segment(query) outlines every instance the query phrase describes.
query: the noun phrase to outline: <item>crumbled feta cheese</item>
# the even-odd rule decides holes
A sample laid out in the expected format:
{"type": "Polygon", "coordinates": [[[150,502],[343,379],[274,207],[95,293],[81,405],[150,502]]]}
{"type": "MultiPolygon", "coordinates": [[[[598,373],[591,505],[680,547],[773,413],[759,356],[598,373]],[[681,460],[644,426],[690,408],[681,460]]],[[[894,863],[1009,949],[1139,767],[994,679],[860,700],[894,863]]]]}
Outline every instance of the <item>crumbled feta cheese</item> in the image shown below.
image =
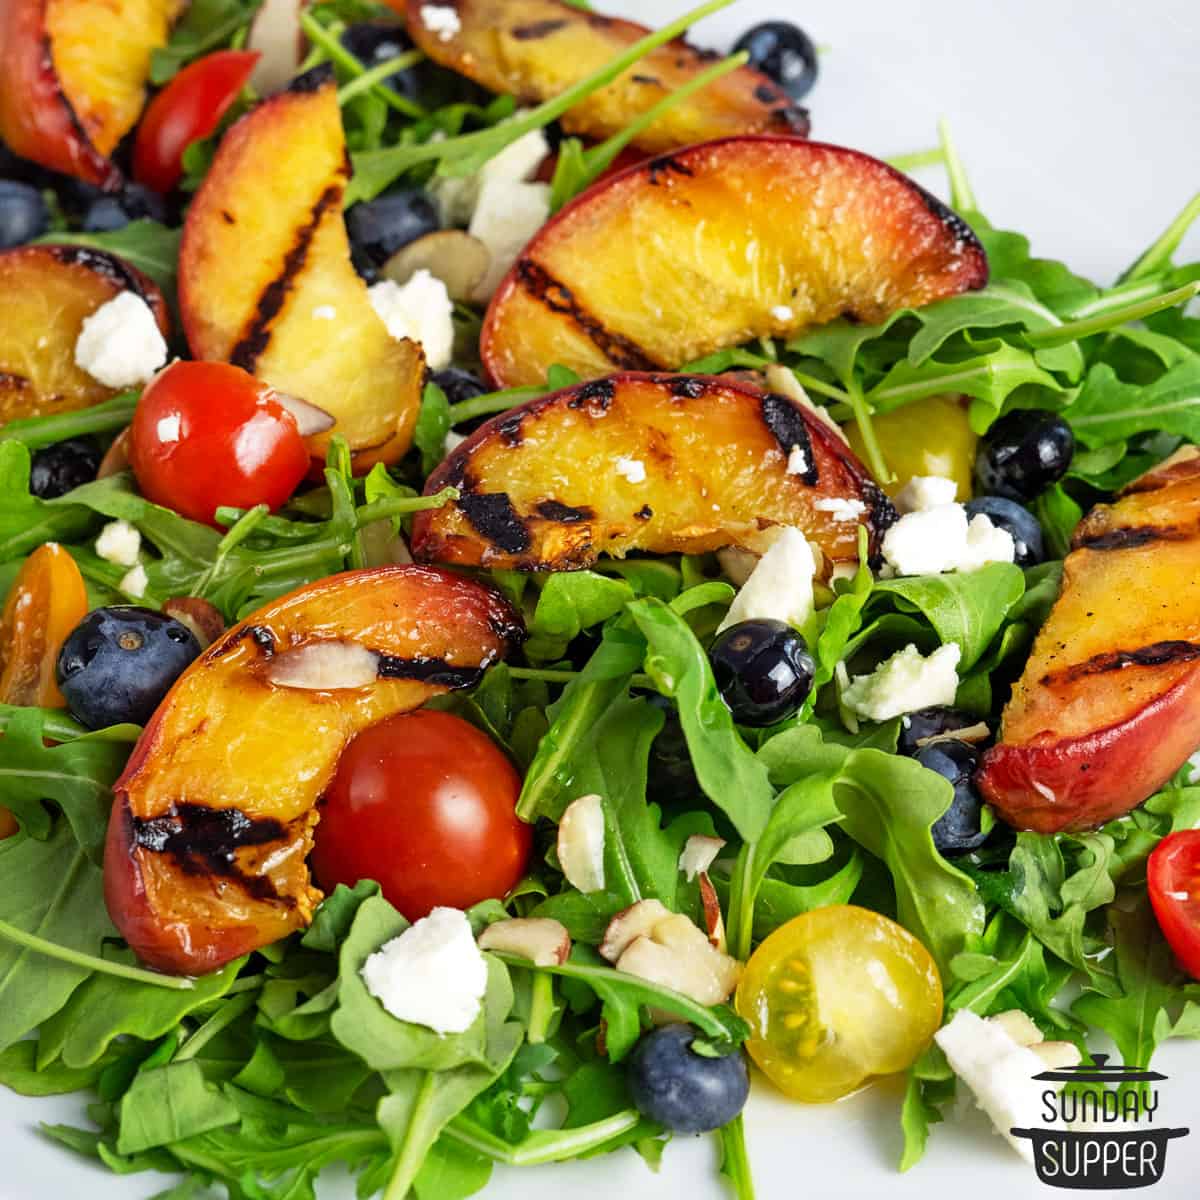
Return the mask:
{"type": "Polygon", "coordinates": [[[793,309],[786,305],[781,304],[773,307],[770,311],[770,315],[776,320],[784,322],[792,321],[795,315],[793,309]]]}
{"type": "MultiPolygon", "coordinates": [[[[541,128],[525,134],[507,146],[490,160],[475,174],[456,177],[435,177],[428,186],[438,206],[441,223],[446,227],[464,227],[470,224],[485,182],[529,182],[552,149],[541,128]]],[[[526,110],[520,110],[511,119],[518,119],[526,110]]]]}
{"type": "Polygon", "coordinates": [[[461,21],[455,8],[449,6],[425,4],[420,9],[420,20],[425,27],[436,35],[439,41],[447,42],[453,39],[462,30],[461,21]]]}
{"type": "Polygon", "coordinates": [[[899,513],[904,514],[922,511],[954,503],[958,485],[954,480],[939,476],[913,476],[895,497],[895,505],[899,513]]]}
{"type": "Polygon", "coordinates": [[[1033,1050],[1019,1043],[1001,1022],[983,1019],[967,1009],[960,1009],[949,1023],[935,1034],[935,1040],[945,1054],[952,1068],[967,1084],[979,1105],[988,1115],[996,1129],[1024,1159],[1033,1162],[1032,1142],[1015,1138],[1009,1132],[1010,1128],[1063,1127],[1054,1121],[1047,1122],[1041,1100],[1047,1084],[1034,1078],[1046,1069],[1046,1065],[1033,1050]]]}
{"type": "Polygon", "coordinates": [[[336,319],[337,311],[334,306],[326,304],[315,307],[312,311],[312,315],[313,319],[331,321],[336,319]]]}
{"type": "Polygon", "coordinates": [[[830,585],[842,580],[851,581],[856,578],[860,567],[857,563],[840,562],[833,565],[830,575],[830,585]]]}
{"type": "Polygon", "coordinates": [[[130,291],[124,291],[97,309],[84,320],[75,347],[75,364],[98,381],[110,388],[127,388],[146,383],[167,361],[167,346],[151,309],[141,297],[130,291]]]}
{"type": "Polygon", "coordinates": [[[788,475],[805,475],[811,468],[811,463],[805,450],[800,445],[794,445],[789,453],[786,470],[788,475]]]}
{"type": "Polygon", "coordinates": [[[816,561],[811,547],[801,531],[791,527],[781,527],[781,531],[761,559],[737,594],[718,632],[741,622],[754,619],[778,619],[802,627],[811,617],[814,607],[813,580],[816,570],[816,561]]]}
{"type": "Polygon", "coordinates": [[[644,463],[640,460],[622,456],[617,459],[614,465],[615,472],[630,483],[637,484],[644,482],[647,476],[644,463]]]}
{"type": "Polygon", "coordinates": [[[885,532],[882,547],[883,559],[900,575],[920,575],[973,570],[993,562],[1013,562],[1015,555],[1013,537],[1006,531],[995,526],[986,515],[978,514],[969,521],[964,508],[957,504],[943,504],[904,515],[885,532]]]}
{"type": "Polygon", "coordinates": [[[443,454],[447,455],[468,439],[467,436],[455,432],[452,430],[446,433],[443,446],[443,454]]]}
{"type": "Polygon", "coordinates": [[[390,336],[396,339],[409,338],[421,344],[430,370],[440,370],[450,364],[454,342],[453,307],[445,283],[424,269],[418,271],[402,286],[391,280],[383,280],[371,286],[368,291],[372,305],[386,326],[390,336]]]}
{"type": "Polygon", "coordinates": [[[129,596],[139,599],[144,596],[149,581],[144,567],[139,562],[127,572],[118,583],[118,589],[129,596]]]}
{"type": "Polygon", "coordinates": [[[860,716],[880,722],[928,707],[953,704],[958,684],[957,667],[962,651],[956,643],[940,646],[926,659],[912,643],[894,654],[868,675],[855,676],[841,694],[845,705],[860,716]]]}
{"type": "Polygon", "coordinates": [[[544,183],[531,183],[502,179],[489,179],[483,184],[467,231],[485,245],[491,256],[491,264],[487,275],[477,290],[476,298],[481,301],[488,300],[517,259],[522,249],[547,220],[550,214],[550,186],[544,183]]]}
{"type": "Polygon", "coordinates": [[[422,918],[367,958],[361,973],[369,991],[395,1018],[429,1028],[440,1034],[461,1033],[468,1029],[478,1016],[487,987],[487,965],[477,946],[465,914],[455,908],[437,907],[426,917],[422,918]]]}
{"type": "Polygon", "coordinates": [[[117,565],[132,567],[137,563],[141,544],[141,536],[136,527],[121,518],[107,523],[102,529],[96,540],[95,551],[100,558],[117,565]]]}
{"type": "Polygon", "coordinates": [[[812,506],[817,511],[829,513],[836,522],[857,522],[866,511],[865,504],[861,500],[834,497],[817,499],[812,506]]]}

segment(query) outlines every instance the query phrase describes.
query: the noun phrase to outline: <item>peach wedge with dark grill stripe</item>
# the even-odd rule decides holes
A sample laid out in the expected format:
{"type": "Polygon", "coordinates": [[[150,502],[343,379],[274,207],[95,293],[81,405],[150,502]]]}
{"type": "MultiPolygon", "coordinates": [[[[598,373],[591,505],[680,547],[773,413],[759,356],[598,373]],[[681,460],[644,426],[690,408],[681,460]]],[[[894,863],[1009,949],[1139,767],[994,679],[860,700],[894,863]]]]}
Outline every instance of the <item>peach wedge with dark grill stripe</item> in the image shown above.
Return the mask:
{"type": "Polygon", "coordinates": [[[1192,449],[1189,456],[1138,480],[1115,504],[1097,506],[1078,527],[1064,570],[1062,591],[1039,635],[1003,715],[999,742],[985,754],[977,780],[985,796],[1011,825],[1044,833],[1093,828],[1132,809],[1160,789],[1200,744],[1200,453],[1192,449]]]}
{"type": "Polygon", "coordinates": [[[985,252],[968,226],[935,198],[889,166],[856,151],[787,137],[734,137],[660,156],[599,183],[565,208],[531,240],[493,298],[482,333],[482,361],[498,388],[540,383],[549,363],[560,363],[589,378],[618,369],[676,369],[713,352],[763,337],[785,338],[843,315],[875,323],[899,308],[918,307],[987,283],[985,252]]]}
{"type": "Polygon", "coordinates": [[[104,865],[106,901],[114,923],[144,962],[169,973],[200,974],[306,926],[322,895],[312,886],[306,861],[318,815],[316,806],[347,743],[361,730],[389,716],[415,709],[433,697],[474,683],[522,638],[521,621],[504,600],[486,585],[434,568],[409,565],[366,569],[329,577],[270,603],[218,639],[182,675],[146,727],[115,790],[104,865]]]}
{"type": "Polygon", "coordinates": [[[592,565],[601,554],[619,557],[633,551],[698,553],[731,545],[761,551],[766,530],[775,525],[799,526],[821,550],[826,563],[858,561],[858,524],[867,526],[872,551],[895,512],[835,430],[789,399],[724,377],[625,373],[578,385],[514,408],[478,429],[428,478],[427,494],[451,484],[461,491],[456,503],[415,515],[412,551],[421,560],[528,570],[580,569],[592,565]]]}
{"type": "MultiPolygon", "coordinates": [[[[529,104],[550,99],[604,66],[650,32],[645,26],[580,8],[560,0],[452,0],[432,6],[425,0],[389,0],[393,7],[405,14],[408,34],[433,61],[461,73],[495,93],[510,94],[529,104]],[[432,28],[424,19],[428,9],[436,8],[444,20],[432,28]],[[445,9],[453,11],[457,30],[446,27],[445,9]]],[[[708,85],[658,118],[633,143],[649,154],[733,134],[780,133],[803,135],[809,131],[808,115],[759,70],[744,66],[708,85]]],[[[582,100],[562,117],[565,131],[600,140],[622,131],[635,119],[713,64],[715,56],[677,39],[648,54],[613,83],[582,100]]]]}
{"type": "Polygon", "coordinates": [[[335,417],[334,429],[311,440],[314,453],[320,455],[334,433],[345,437],[356,456],[356,466],[397,461],[411,442],[423,384],[424,358],[413,341],[393,339],[371,305],[366,286],[353,267],[342,212],[349,166],[333,75],[318,67],[247,114],[225,134],[208,175],[188,211],[180,254],[179,287],[182,319],[192,353],[198,359],[232,361],[282,391],[322,407],[335,417]]]}

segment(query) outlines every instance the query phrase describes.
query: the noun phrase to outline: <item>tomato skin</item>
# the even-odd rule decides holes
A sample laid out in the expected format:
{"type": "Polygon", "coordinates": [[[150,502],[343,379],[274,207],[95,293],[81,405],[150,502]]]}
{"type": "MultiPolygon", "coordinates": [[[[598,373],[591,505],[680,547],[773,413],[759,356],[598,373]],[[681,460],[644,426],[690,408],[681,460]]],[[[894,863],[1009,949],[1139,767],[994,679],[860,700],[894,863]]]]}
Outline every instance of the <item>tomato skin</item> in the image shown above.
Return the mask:
{"type": "Polygon", "coordinates": [[[522,878],[531,849],[533,830],[514,813],[522,781],[510,762],[487,736],[461,718],[435,710],[419,710],[389,718],[360,733],[344,752],[322,803],[310,862],[320,887],[328,891],[341,882],[351,887],[364,877],[378,881],[387,900],[412,922],[440,905],[465,909],[485,899],[503,897],[522,878]]]}
{"type": "Polygon", "coordinates": [[[1150,855],[1147,866],[1147,881],[1149,897],[1160,928],[1180,964],[1192,978],[1200,980],[1200,830],[1187,830],[1170,834],[1163,839],[1150,855]]]}
{"type": "Polygon", "coordinates": [[[180,71],[149,104],[138,126],[133,153],[133,175],[139,182],[163,194],[172,191],[183,174],[182,157],[189,144],[212,133],[246,83],[261,55],[256,51],[223,50],[204,56],[180,71]]]}
{"type": "Polygon", "coordinates": [[[263,502],[275,510],[289,498],[308,470],[309,454],[294,417],[278,402],[272,389],[238,367],[223,363],[175,362],[165,369],[148,384],[138,403],[130,429],[128,456],[140,489],[149,500],[174,509],[193,520],[213,524],[216,509],[222,504],[247,509],[263,502]]]}

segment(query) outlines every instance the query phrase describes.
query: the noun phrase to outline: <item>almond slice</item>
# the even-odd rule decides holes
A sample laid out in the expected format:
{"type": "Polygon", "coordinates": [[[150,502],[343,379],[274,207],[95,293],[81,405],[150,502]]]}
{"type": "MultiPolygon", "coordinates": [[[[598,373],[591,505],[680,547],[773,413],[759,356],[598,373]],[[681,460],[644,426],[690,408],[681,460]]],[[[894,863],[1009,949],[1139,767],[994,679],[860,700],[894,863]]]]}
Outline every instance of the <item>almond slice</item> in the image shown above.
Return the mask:
{"type": "Polygon", "coordinates": [[[605,847],[605,821],[602,801],[600,795],[592,794],[579,798],[570,804],[560,819],[557,840],[557,852],[560,866],[569,884],[584,893],[602,891],[605,886],[604,851],[605,847]]]}
{"type": "Polygon", "coordinates": [[[273,398],[292,415],[296,422],[300,435],[305,438],[328,431],[335,425],[335,418],[327,411],[299,397],[282,392],[274,391],[273,398]]]}
{"type": "Polygon", "coordinates": [[[184,596],[169,599],[162,605],[164,614],[178,621],[190,630],[197,639],[202,649],[206,648],[226,631],[226,625],[222,614],[208,601],[198,597],[184,596]]]}
{"type": "Polygon", "coordinates": [[[571,949],[571,940],[566,927],[556,920],[548,918],[514,918],[496,922],[488,926],[479,937],[478,943],[480,950],[492,950],[510,953],[529,959],[535,966],[558,965],[566,961],[571,949]]]}
{"type": "Polygon", "coordinates": [[[278,686],[317,691],[327,691],[364,688],[373,685],[378,675],[378,656],[358,643],[340,640],[314,641],[277,654],[268,663],[266,674],[268,681],[278,686]]]}
{"type": "Polygon", "coordinates": [[[491,254],[482,241],[462,230],[448,229],[426,234],[405,245],[389,258],[381,270],[381,276],[400,285],[407,283],[417,271],[424,269],[443,282],[451,299],[458,302],[469,302],[488,274],[491,266],[491,254]]]}
{"type": "Polygon", "coordinates": [[[724,839],[702,835],[692,835],[685,843],[678,862],[679,869],[684,872],[689,883],[699,874],[706,873],[721,850],[726,844],[724,839]]]}
{"type": "Polygon", "coordinates": [[[658,924],[673,914],[657,899],[641,900],[614,915],[609,922],[599,948],[599,953],[610,962],[615,963],[630,944],[638,938],[649,934],[658,924]]]}

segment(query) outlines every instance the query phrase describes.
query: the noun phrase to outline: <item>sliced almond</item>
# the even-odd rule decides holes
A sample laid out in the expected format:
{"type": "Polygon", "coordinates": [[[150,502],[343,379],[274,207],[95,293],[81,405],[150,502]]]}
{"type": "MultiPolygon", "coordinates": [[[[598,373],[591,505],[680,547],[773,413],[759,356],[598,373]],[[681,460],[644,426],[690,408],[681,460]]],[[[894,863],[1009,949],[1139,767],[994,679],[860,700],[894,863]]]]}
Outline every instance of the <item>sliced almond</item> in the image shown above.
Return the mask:
{"type": "Polygon", "coordinates": [[[97,474],[98,479],[106,478],[129,469],[130,465],[128,454],[129,450],[129,429],[125,428],[117,435],[102,458],[100,462],[97,474]]]}
{"type": "Polygon", "coordinates": [[[1060,1070],[1066,1067],[1073,1067],[1079,1065],[1082,1061],[1082,1056],[1077,1046],[1069,1042],[1063,1041],[1043,1041],[1029,1047],[1050,1070],[1060,1070]]]}
{"type": "Polygon", "coordinates": [[[458,302],[469,302],[488,274],[491,266],[491,255],[484,243],[461,229],[447,229],[429,233],[407,244],[390,257],[381,270],[381,276],[400,285],[407,283],[417,271],[424,269],[445,284],[450,298],[458,302]]]}
{"type": "Polygon", "coordinates": [[[335,425],[335,418],[327,411],[296,396],[280,392],[274,392],[273,398],[292,415],[296,422],[301,437],[307,438],[327,431],[335,425]]]}
{"type": "Polygon", "coordinates": [[[977,744],[985,741],[992,735],[989,726],[983,722],[979,722],[974,725],[937,734],[928,737],[917,739],[916,744],[920,748],[946,741],[960,741],[970,744],[977,744]]]}
{"type": "Polygon", "coordinates": [[[1001,1027],[1008,1036],[1020,1046],[1029,1047],[1044,1041],[1042,1032],[1026,1013],[1018,1009],[1011,1009],[987,1019],[993,1023],[1001,1027]]]}
{"type": "Polygon", "coordinates": [[[599,795],[592,794],[579,798],[570,804],[560,820],[557,841],[557,852],[560,866],[568,882],[583,893],[602,891],[605,885],[604,855],[605,841],[605,824],[602,800],[599,795]]]}
{"type": "Polygon", "coordinates": [[[266,676],[273,685],[307,690],[326,691],[369,687],[376,681],[378,673],[378,655],[357,643],[339,640],[312,642],[277,654],[268,662],[266,676]]]}
{"type": "Polygon", "coordinates": [[[479,949],[506,952],[526,958],[538,966],[558,965],[566,961],[571,949],[571,941],[566,927],[556,920],[545,918],[515,918],[496,922],[488,926],[478,938],[479,949]]]}
{"type": "Polygon", "coordinates": [[[719,549],[716,553],[718,563],[728,580],[737,588],[743,587],[758,564],[759,556],[747,550],[732,546],[719,549]]]}
{"type": "Polygon", "coordinates": [[[300,24],[300,14],[306,0],[263,0],[250,25],[246,40],[246,49],[261,54],[248,82],[261,97],[280,91],[294,77],[306,53],[307,41],[300,24]]]}
{"type": "Polygon", "coordinates": [[[197,639],[202,649],[206,648],[226,631],[226,624],[222,615],[209,601],[196,597],[185,596],[168,599],[164,604],[162,611],[188,628],[197,639]]]}
{"type": "Polygon", "coordinates": [[[702,835],[693,835],[687,839],[680,856],[678,865],[690,883],[699,874],[707,872],[726,843],[724,839],[702,835]]]}
{"type": "Polygon", "coordinates": [[[703,933],[684,916],[674,914],[656,925],[651,935],[638,937],[623,952],[616,964],[618,969],[681,993],[705,1005],[721,1003],[734,991],[740,975],[740,963],[712,947],[703,933]]]}
{"type": "Polygon", "coordinates": [[[651,932],[656,925],[673,914],[658,900],[650,899],[640,901],[616,914],[611,918],[599,947],[600,954],[610,962],[615,963],[634,940],[651,932]]]}
{"type": "Polygon", "coordinates": [[[726,951],[726,938],[722,912],[715,889],[707,872],[701,872],[698,876],[703,915],[709,942],[714,948],[722,952],[726,951]]]}

